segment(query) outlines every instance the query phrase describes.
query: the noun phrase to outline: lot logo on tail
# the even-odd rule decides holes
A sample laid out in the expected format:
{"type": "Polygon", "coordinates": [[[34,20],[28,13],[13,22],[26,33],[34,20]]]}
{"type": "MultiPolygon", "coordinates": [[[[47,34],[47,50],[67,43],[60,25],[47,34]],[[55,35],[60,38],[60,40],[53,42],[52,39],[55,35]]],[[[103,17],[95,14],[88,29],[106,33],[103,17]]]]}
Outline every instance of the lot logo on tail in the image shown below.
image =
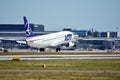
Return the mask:
{"type": "Polygon", "coordinates": [[[26,36],[29,37],[33,37],[34,35],[31,29],[31,27],[30,27],[26,17],[25,16],[23,17],[24,21],[24,25],[26,32],[26,36]]]}

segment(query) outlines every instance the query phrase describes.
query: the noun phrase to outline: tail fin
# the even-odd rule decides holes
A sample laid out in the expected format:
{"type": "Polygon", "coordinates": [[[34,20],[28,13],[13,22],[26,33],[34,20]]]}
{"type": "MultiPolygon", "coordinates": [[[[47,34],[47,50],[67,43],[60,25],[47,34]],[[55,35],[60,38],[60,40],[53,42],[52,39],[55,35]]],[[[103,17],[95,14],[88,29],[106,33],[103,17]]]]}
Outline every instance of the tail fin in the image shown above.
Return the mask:
{"type": "Polygon", "coordinates": [[[29,25],[27,18],[25,16],[23,17],[24,21],[24,27],[26,31],[26,36],[29,37],[33,37],[34,35],[32,31],[30,26],[29,25]]]}

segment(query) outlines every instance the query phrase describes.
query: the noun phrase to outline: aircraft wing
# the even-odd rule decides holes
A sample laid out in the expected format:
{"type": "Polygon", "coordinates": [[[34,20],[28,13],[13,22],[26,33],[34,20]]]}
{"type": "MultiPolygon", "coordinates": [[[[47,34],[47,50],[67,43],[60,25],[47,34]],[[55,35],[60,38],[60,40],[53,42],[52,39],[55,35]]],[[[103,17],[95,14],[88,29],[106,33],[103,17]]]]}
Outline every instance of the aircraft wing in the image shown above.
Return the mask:
{"type": "Polygon", "coordinates": [[[27,44],[26,41],[15,41],[18,43],[23,44],[27,44]]]}
{"type": "Polygon", "coordinates": [[[11,41],[22,44],[27,44],[25,40],[23,39],[14,39],[10,38],[12,39],[6,38],[1,38],[0,36],[0,40],[3,41],[11,41]]]}

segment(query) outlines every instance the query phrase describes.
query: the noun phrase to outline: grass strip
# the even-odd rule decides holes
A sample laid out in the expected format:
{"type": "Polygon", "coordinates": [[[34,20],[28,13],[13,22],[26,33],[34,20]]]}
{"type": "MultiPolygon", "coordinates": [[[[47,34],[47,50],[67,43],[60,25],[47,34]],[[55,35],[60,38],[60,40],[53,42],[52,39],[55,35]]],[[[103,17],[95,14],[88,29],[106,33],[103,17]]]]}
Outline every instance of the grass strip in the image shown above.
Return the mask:
{"type": "Polygon", "coordinates": [[[77,59],[67,59],[63,60],[35,60],[31,61],[33,60],[27,61],[28,60],[16,61],[0,61],[0,68],[1,70],[8,69],[24,70],[40,70],[44,69],[42,66],[44,63],[46,66],[45,70],[46,69],[47,70],[120,70],[120,59],[91,59],[93,60],[89,59],[83,59],[85,60],[77,59]]]}
{"type": "Polygon", "coordinates": [[[26,73],[22,73],[14,72],[16,73],[7,72],[5,73],[0,73],[0,80],[119,80],[120,78],[120,74],[112,74],[106,73],[108,74],[104,73],[103,74],[99,73],[91,73],[93,74],[89,73],[48,73],[50,72],[44,73],[29,73],[31,72],[26,73]]]}
{"type": "Polygon", "coordinates": [[[119,52],[115,52],[113,53],[109,52],[105,51],[107,52],[0,52],[0,55],[76,55],[89,54],[120,54],[119,52]]]}

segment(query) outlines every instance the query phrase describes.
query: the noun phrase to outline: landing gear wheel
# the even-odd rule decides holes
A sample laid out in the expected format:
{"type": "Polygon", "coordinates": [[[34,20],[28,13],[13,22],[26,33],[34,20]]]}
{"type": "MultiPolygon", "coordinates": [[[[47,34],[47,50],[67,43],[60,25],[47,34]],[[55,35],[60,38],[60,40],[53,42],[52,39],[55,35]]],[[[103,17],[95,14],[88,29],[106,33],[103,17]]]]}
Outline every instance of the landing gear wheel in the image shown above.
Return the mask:
{"type": "Polygon", "coordinates": [[[56,48],[56,52],[58,52],[62,50],[60,48],[56,48]]]}
{"type": "Polygon", "coordinates": [[[44,52],[46,50],[44,48],[40,48],[40,52],[44,52]]]}

